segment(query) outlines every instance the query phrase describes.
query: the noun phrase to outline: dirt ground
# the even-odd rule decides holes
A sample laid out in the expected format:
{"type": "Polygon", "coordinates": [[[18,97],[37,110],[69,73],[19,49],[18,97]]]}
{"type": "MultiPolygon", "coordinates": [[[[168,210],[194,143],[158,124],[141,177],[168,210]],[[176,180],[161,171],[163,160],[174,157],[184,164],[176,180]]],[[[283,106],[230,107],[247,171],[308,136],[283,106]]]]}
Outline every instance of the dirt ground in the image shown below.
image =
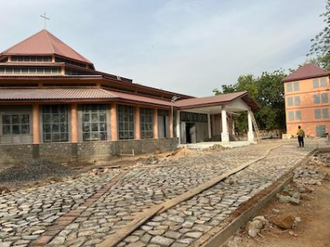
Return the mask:
{"type": "MultiPolygon", "coordinates": [[[[226,246],[249,247],[284,247],[330,247],[330,182],[328,178],[327,181],[323,181],[321,185],[314,186],[315,190],[310,194],[309,192],[310,200],[302,200],[300,205],[293,205],[289,203],[279,203],[276,198],[270,202],[266,207],[259,211],[257,215],[263,216],[271,222],[272,217],[280,213],[291,213],[296,217],[300,217],[302,221],[295,227],[289,230],[282,230],[271,223],[269,226],[264,228],[257,237],[251,237],[248,235],[246,230],[243,230],[234,237],[237,241],[234,244],[226,246]]],[[[330,168],[323,167],[322,170],[330,174],[330,168]]]]}

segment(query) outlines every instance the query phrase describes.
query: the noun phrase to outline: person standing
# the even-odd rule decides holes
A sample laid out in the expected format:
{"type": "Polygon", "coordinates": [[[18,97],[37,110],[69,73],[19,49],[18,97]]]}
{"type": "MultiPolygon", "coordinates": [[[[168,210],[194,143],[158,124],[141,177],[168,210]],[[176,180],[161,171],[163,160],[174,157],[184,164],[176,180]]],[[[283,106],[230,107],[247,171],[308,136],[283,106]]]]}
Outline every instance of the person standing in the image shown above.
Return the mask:
{"type": "Polygon", "coordinates": [[[301,126],[298,126],[298,130],[297,132],[299,147],[304,147],[304,141],[305,133],[301,128],[301,126]]]}

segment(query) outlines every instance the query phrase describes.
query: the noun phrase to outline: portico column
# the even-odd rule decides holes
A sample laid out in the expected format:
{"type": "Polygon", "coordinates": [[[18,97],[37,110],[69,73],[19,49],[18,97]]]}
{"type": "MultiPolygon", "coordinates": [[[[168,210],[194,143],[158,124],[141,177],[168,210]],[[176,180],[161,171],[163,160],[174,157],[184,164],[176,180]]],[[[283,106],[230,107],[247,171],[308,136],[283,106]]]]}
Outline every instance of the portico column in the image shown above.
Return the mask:
{"type": "Polygon", "coordinates": [[[33,104],[33,122],[32,120],[33,126],[33,144],[39,144],[40,142],[40,129],[39,114],[40,116],[39,104],[33,104]]]}
{"type": "Polygon", "coordinates": [[[141,134],[140,119],[140,108],[141,107],[137,106],[135,108],[135,138],[136,140],[140,140],[141,138],[141,134]]]}
{"type": "Polygon", "coordinates": [[[227,124],[227,116],[226,107],[224,106],[222,106],[221,113],[222,126],[221,141],[224,142],[229,142],[229,136],[227,124]]]}
{"type": "Polygon", "coordinates": [[[252,114],[251,110],[248,110],[248,141],[254,141],[254,135],[252,123],[252,114]]]}
{"type": "Polygon", "coordinates": [[[180,120],[180,111],[177,111],[176,120],[176,132],[178,140],[178,144],[181,144],[181,135],[180,120]]]}
{"type": "Polygon", "coordinates": [[[154,110],[154,138],[158,138],[158,112],[156,108],[154,110]]]}
{"type": "Polygon", "coordinates": [[[71,142],[74,143],[78,143],[78,129],[77,112],[77,103],[73,103],[71,106],[71,142]]]}
{"type": "Polygon", "coordinates": [[[208,137],[210,140],[212,136],[211,135],[211,119],[210,114],[207,114],[208,124],[208,137]]]}
{"type": "Polygon", "coordinates": [[[117,141],[118,139],[118,133],[117,129],[118,131],[117,116],[117,107],[116,103],[112,103],[111,106],[111,140],[113,141],[117,141]]]}
{"type": "Polygon", "coordinates": [[[173,110],[172,108],[169,118],[169,124],[170,138],[173,138],[173,110]]]}

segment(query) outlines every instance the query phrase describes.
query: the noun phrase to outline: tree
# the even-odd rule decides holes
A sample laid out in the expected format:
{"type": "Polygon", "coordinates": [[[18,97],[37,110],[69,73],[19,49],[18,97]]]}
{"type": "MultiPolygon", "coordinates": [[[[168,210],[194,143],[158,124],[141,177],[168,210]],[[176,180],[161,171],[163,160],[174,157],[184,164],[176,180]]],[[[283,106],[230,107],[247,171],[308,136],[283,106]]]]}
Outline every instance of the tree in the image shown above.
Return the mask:
{"type": "Polygon", "coordinates": [[[325,13],[321,14],[320,17],[323,17],[326,26],[324,28],[320,33],[316,35],[314,39],[311,40],[313,43],[311,47],[310,51],[307,55],[310,59],[310,61],[325,69],[326,70],[330,70],[330,0],[327,0],[326,5],[326,9],[325,13]]]}
{"type": "MultiPolygon", "coordinates": [[[[265,72],[264,71],[260,77],[255,77],[252,75],[243,75],[239,77],[236,84],[222,86],[222,90],[214,89],[213,91],[216,95],[219,94],[229,93],[242,91],[246,91],[261,105],[261,110],[255,113],[256,120],[260,129],[285,129],[285,113],[284,90],[282,80],[286,75],[283,70],[278,70],[271,73],[265,72]]],[[[236,124],[237,131],[241,133],[247,131],[247,113],[242,111],[237,119],[236,124]]]]}

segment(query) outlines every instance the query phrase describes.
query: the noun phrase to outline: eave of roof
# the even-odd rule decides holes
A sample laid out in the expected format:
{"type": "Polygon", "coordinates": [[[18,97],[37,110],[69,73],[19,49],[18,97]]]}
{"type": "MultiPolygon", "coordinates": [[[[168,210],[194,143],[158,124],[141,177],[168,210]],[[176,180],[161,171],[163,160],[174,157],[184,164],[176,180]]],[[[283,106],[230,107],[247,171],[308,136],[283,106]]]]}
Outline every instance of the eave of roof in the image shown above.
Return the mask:
{"type": "Polygon", "coordinates": [[[237,99],[240,98],[249,106],[250,106],[252,110],[258,110],[261,108],[257,102],[245,91],[243,92],[237,92],[228,94],[224,94],[206,97],[181,100],[178,101],[174,104],[181,109],[190,109],[204,107],[215,106],[220,105],[224,105],[237,99]]]}
{"type": "Polygon", "coordinates": [[[303,80],[321,77],[328,76],[329,76],[330,73],[326,71],[319,67],[309,63],[303,66],[284,78],[282,81],[284,83],[294,81],[303,80]]]}

